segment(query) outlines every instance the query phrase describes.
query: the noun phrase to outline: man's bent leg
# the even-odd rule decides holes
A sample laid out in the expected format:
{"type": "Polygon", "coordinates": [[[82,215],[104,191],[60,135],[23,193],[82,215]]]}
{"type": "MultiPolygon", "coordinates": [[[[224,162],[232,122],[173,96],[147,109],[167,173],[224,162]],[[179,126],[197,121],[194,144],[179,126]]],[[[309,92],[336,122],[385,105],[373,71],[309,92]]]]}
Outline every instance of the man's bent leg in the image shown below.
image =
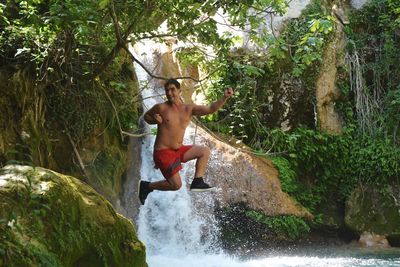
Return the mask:
{"type": "Polygon", "coordinates": [[[152,182],[149,184],[149,188],[152,190],[167,191],[175,191],[180,189],[182,185],[181,177],[180,177],[179,173],[175,173],[174,175],[166,180],[156,181],[158,182],[152,182]]]}
{"type": "Polygon", "coordinates": [[[155,182],[141,181],[140,179],[138,186],[138,191],[139,199],[142,205],[144,205],[145,201],[146,200],[148,195],[154,190],[167,191],[174,191],[179,190],[182,185],[181,179],[178,172],[171,177],[167,180],[164,180],[155,182]]]}
{"type": "Polygon", "coordinates": [[[208,161],[210,154],[210,149],[206,147],[202,146],[194,146],[186,152],[183,157],[183,161],[188,161],[193,159],[197,159],[196,164],[195,178],[193,180],[190,186],[190,190],[196,192],[201,192],[210,190],[213,188],[203,181],[203,177],[205,173],[207,166],[208,161]]]}
{"type": "Polygon", "coordinates": [[[189,161],[197,158],[196,165],[195,177],[203,177],[206,170],[208,161],[210,154],[210,149],[207,147],[195,145],[191,148],[184,154],[183,159],[184,162],[189,161]]]}

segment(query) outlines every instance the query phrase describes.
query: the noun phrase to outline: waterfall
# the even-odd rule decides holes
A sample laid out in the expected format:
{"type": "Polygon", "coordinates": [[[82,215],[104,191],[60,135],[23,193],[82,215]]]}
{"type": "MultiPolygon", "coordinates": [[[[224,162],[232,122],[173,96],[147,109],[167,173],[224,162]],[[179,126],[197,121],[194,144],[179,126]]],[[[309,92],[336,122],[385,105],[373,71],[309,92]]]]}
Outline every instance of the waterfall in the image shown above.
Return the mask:
{"type": "MultiPolygon", "coordinates": [[[[191,255],[204,255],[211,250],[219,254],[218,249],[215,245],[216,236],[218,232],[214,222],[213,213],[213,199],[205,193],[196,193],[202,195],[203,205],[199,211],[198,204],[195,208],[192,198],[193,193],[189,193],[188,186],[194,175],[194,161],[183,164],[183,169],[180,173],[182,180],[182,188],[177,191],[153,191],[148,197],[145,204],[140,209],[137,222],[139,238],[146,244],[146,252],[151,263],[152,260],[159,262],[165,261],[164,257],[179,259],[191,255]]],[[[138,65],[135,67],[140,84],[143,101],[143,106],[144,112],[150,108],[156,103],[164,101],[161,96],[164,90],[146,74],[143,68],[138,65]]],[[[146,136],[142,143],[141,155],[142,161],[140,173],[142,180],[151,181],[156,181],[164,179],[160,171],[154,168],[153,155],[153,148],[155,136],[151,134],[146,136]]],[[[191,123],[185,132],[184,144],[193,144],[195,136],[195,127],[191,123]]],[[[148,69],[154,69],[155,65],[148,53],[144,56],[138,56],[148,69]]],[[[144,123],[146,132],[155,132],[156,126],[144,123]]],[[[164,266],[173,266],[169,264],[164,266]]],[[[160,262],[155,265],[159,266],[160,262]]]]}
{"type": "Polygon", "coordinates": [[[367,0],[350,0],[350,3],[352,7],[358,10],[362,8],[367,2],[370,2],[367,0]]]}

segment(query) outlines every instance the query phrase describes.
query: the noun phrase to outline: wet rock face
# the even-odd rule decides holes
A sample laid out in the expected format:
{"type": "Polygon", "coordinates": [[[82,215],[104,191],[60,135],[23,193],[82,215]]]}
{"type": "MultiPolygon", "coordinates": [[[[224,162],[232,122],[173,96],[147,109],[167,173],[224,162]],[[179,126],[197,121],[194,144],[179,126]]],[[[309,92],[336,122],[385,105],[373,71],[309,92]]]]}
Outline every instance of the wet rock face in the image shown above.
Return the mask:
{"type": "Polygon", "coordinates": [[[396,236],[400,235],[400,208],[398,196],[394,192],[393,188],[389,186],[384,190],[381,188],[375,188],[366,186],[355,189],[346,202],[345,215],[345,223],[350,229],[358,233],[369,232],[383,235],[387,237],[396,236]]]}
{"type": "Polygon", "coordinates": [[[135,230],[131,222],[115,212],[110,203],[93,189],[75,178],[57,173],[43,168],[17,165],[8,165],[0,170],[0,231],[5,234],[0,237],[0,248],[5,252],[0,260],[0,266],[133,266],[141,267],[147,266],[145,259],[145,247],[137,238],[135,230]]]}

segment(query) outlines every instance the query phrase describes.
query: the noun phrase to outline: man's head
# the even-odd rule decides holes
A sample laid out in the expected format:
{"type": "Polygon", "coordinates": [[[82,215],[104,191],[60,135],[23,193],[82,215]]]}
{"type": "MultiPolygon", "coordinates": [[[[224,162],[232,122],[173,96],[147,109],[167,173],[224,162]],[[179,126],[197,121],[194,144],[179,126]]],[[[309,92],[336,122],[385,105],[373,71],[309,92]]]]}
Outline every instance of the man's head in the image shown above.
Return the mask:
{"type": "Polygon", "coordinates": [[[181,92],[180,87],[180,83],[175,79],[170,79],[165,83],[164,87],[165,89],[165,93],[169,103],[177,103],[175,102],[180,101],[180,94],[181,92]]]}

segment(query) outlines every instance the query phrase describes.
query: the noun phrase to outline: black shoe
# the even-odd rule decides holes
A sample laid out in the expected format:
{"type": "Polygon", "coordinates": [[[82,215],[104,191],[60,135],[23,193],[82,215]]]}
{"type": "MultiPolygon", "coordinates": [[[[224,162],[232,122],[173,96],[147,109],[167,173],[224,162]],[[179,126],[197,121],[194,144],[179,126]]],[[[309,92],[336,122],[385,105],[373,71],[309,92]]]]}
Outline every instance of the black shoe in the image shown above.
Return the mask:
{"type": "Polygon", "coordinates": [[[149,187],[150,182],[144,181],[139,181],[138,187],[138,191],[139,199],[142,205],[144,205],[146,199],[149,193],[150,193],[154,190],[151,190],[149,187]]]}
{"type": "Polygon", "coordinates": [[[194,178],[192,182],[190,187],[190,191],[197,192],[202,192],[211,190],[214,187],[209,186],[208,184],[203,181],[203,178],[194,178]]]}

